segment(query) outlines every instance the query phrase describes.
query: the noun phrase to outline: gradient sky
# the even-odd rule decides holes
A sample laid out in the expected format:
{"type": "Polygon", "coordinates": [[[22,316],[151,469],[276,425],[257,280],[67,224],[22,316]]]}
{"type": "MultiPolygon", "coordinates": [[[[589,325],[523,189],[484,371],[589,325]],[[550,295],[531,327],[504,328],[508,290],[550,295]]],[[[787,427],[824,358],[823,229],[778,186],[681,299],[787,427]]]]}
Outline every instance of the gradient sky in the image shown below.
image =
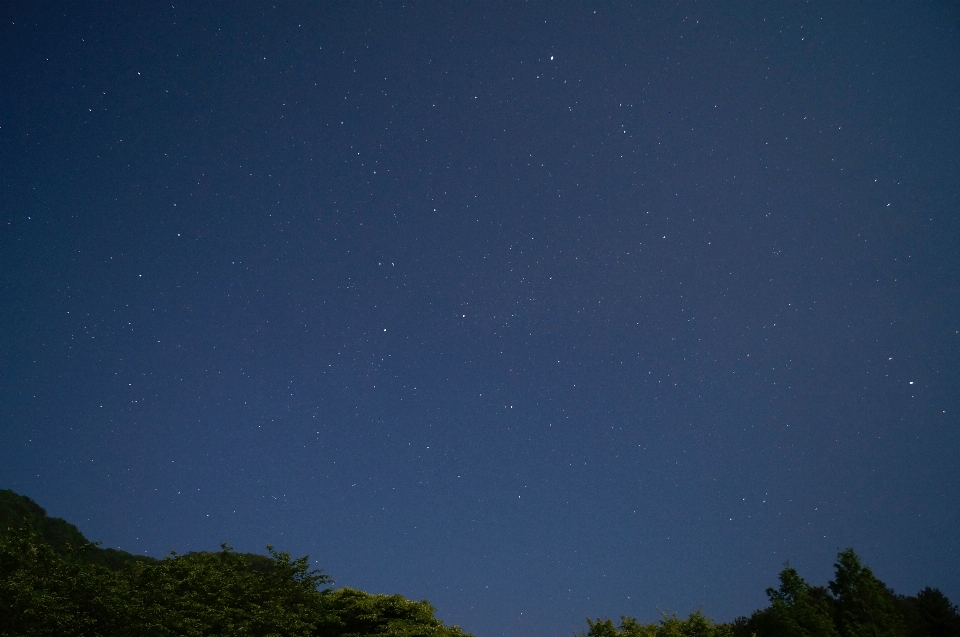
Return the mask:
{"type": "Polygon", "coordinates": [[[0,11],[0,484],[28,496],[104,545],[155,556],[230,545],[262,553],[266,544],[312,559],[341,585],[432,600],[440,617],[482,637],[570,636],[591,616],[658,618],[658,608],[728,620],[759,607],[786,559],[813,583],[826,584],[838,548],[852,547],[895,591],[910,594],[929,584],[960,602],[960,6],[955,2],[708,2],[186,3],[4,2],[0,11]]]}

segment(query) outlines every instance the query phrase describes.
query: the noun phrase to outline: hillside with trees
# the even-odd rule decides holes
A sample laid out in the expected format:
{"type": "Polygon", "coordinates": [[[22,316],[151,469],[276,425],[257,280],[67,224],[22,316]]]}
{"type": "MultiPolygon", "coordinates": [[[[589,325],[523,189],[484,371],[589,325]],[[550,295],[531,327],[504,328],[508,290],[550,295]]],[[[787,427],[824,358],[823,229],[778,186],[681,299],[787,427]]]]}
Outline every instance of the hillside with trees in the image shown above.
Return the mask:
{"type": "Polygon", "coordinates": [[[937,589],[925,588],[914,596],[905,597],[895,593],[874,575],[869,567],[864,566],[851,548],[838,553],[834,578],[827,587],[810,585],[788,564],[779,575],[780,587],[765,590],[771,606],[757,610],[749,617],[740,617],[728,624],[715,623],[698,610],[685,619],[665,614],[659,623],[641,624],[634,618],[624,616],[616,627],[611,619],[588,620],[589,629],[582,637],[960,637],[960,615],[957,608],[937,589]]]}
{"type": "MultiPolygon", "coordinates": [[[[308,557],[296,558],[268,547],[269,556],[237,553],[224,544],[219,552],[174,553],[161,560],[103,548],[89,542],[75,525],[49,515],[28,497],[0,490],[0,637],[53,636],[202,636],[225,635],[329,637],[471,637],[456,626],[447,626],[434,616],[435,610],[426,600],[412,601],[397,595],[376,595],[349,588],[331,589],[332,580],[320,570],[310,570],[308,557]]],[[[699,610],[684,618],[666,614],[658,623],[643,624],[632,618],[587,620],[588,628],[580,637],[960,637],[960,613],[939,590],[927,588],[910,597],[895,594],[849,549],[838,553],[834,578],[826,587],[810,585],[788,564],[780,574],[780,587],[766,590],[771,605],[728,623],[716,623],[699,610]]]]}
{"type": "Polygon", "coordinates": [[[457,626],[446,626],[434,616],[435,609],[426,601],[412,601],[397,595],[375,595],[349,588],[329,589],[330,577],[318,570],[310,570],[307,557],[296,558],[268,547],[270,556],[237,553],[224,544],[219,552],[173,553],[163,561],[99,547],[87,541],[74,525],[48,515],[30,499],[8,490],[0,492],[0,637],[51,636],[207,636],[214,635],[358,637],[362,635],[390,637],[468,637],[457,626]]]}

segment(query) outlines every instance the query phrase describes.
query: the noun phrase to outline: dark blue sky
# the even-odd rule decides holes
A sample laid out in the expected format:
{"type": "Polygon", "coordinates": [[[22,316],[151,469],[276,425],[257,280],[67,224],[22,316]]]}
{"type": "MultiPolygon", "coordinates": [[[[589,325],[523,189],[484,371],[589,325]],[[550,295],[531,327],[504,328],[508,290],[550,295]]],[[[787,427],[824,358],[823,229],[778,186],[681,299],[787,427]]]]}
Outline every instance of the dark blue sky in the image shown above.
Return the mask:
{"type": "Polygon", "coordinates": [[[442,618],[480,636],[568,635],[585,627],[584,617],[632,615],[651,622],[660,608],[730,619],[759,607],[786,559],[813,583],[826,583],[837,549],[851,546],[899,593],[933,585],[960,602],[960,11],[956,2],[542,3],[292,3],[172,4],[20,2],[0,8],[0,488],[24,493],[103,544],[153,556],[231,545],[262,553],[265,544],[312,558],[341,585],[432,600],[442,618]]]}

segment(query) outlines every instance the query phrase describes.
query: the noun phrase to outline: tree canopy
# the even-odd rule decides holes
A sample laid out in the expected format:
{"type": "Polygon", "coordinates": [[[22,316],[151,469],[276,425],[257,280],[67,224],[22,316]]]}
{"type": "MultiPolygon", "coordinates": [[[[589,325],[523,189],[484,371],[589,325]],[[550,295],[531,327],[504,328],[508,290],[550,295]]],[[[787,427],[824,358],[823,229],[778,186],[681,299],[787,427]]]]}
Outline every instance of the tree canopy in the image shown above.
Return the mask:
{"type": "Polygon", "coordinates": [[[350,588],[330,589],[331,579],[320,570],[310,570],[308,557],[296,558],[267,546],[270,557],[237,553],[224,544],[219,552],[174,553],[162,560],[143,558],[119,551],[109,553],[88,542],[73,525],[51,518],[29,499],[9,491],[0,492],[0,602],[0,636],[134,636],[155,637],[228,635],[251,636],[355,637],[364,636],[403,637],[468,637],[457,626],[447,626],[434,616],[435,610],[427,601],[412,601],[399,596],[374,595],[350,588]]]}
{"type": "MultiPolygon", "coordinates": [[[[296,558],[267,546],[269,555],[242,554],[223,544],[218,552],[173,553],[161,560],[103,548],[87,541],[74,525],[48,515],[36,502],[10,491],[0,491],[0,637],[79,636],[197,637],[214,635],[316,637],[471,637],[456,626],[448,626],[435,617],[435,610],[426,600],[413,601],[398,595],[376,595],[350,588],[332,589],[332,580],[323,571],[310,569],[308,557],[296,558]]],[[[810,585],[787,563],[779,575],[779,587],[765,590],[771,605],[728,623],[717,623],[698,610],[683,618],[664,612],[659,622],[645,624],[623,615],[618,625],[609,619],[587,620],[588,630],[578,637],[960,637],[960,612],[941,591],[927,587],[911,597],[896,594],[873,574],[851,548],[838,552],[833,579],[825,586],[810,585]]]]}
{"type": "Polygon", "coordinates": [[[826,587],[810,585],[787,563],[779,575],[779,587],[765,590],[771,605],[756,611],[749,617],[740,617],[730,623],[716,623],[698,610],[684,619],[665,613],[658,623],[643,624],[631,617],[622,616],[618,627],[609,619],[587,620],[589,630],[580,637],[960,637],[960,611],[938,590],[927,587],[914,596],[906,597],[895,593],[875,576],[870,568],[864,565],[851,548],[839,552],[834,566],[835,576],[826,587]]]}

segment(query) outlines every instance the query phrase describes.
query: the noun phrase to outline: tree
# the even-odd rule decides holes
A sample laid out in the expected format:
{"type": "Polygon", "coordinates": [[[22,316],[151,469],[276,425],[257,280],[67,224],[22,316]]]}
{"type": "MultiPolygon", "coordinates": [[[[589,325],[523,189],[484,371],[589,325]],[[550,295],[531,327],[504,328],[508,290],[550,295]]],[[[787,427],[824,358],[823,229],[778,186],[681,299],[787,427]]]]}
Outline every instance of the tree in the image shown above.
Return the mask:
{"type": "Polygon", "coordinates": [[[960,637],[960,612],[940,590],[926,587],[915,596],[904,598],[902,602],[905,618],[907,637],[960,637]]]}
{"type": "Polygon", "coordinates": [[[222,545],[220,553],[201,552],[182,555],[173,554],[157,564],[131,564],[124,572],[132,594],[128,610],[131,624],[139,635],[314,635],[323,593],[317,590],[318,585],[330,582],[322,572],[309,570],[307,558],[291,559],[289,555],[269,549],[274,560],[273,567],[254,566],[243,554],[236,553],[228,546],[222,545]]]}
{"type": "Polygon", "coordinates": [[[49,545],[59,555],[78,555],[83,562],[105,566],[112,570],[118,570],[130,561],[156,562],[155,558],[135,555],[120,550],[98,548],[98,544],[89,542],[75,525],[69,523],[62,519],[48,516],[46,511],[30,498],[16,493],[11,490],[0,490],[0,535],[17,530],[28,529],[37,535],[39,541],[49,545]],[[77,553],[82,546],[82,551],[77,553]]]}
{"type": "Polygon", "coordinates": [[[119,575],[100,565],[86,563],[80,559],[83,551],[92,547],[80,547],[62,555],[41,540],[37,533],[27,528],[9,528],[0,537],[0,635],[5,637],[60,636],[85,636],[121,634],[126,617],[125,607],[127,596],[123,580],[119,575]]]}
{"type": "Polygon", "coordinates": [[[788,563],[779,575],[780,585],[779,589],[767,588],[766,593],[771,602],[771,606],[764,610],[756,612],[745,625],[745,632],[738,624],[735,628],[739,634],[749,634],[753,632],[762,637],[840,637],[834,625],[832,602],[824,587],[811,587],[788,563]]]}
{"type": "Polygon", "coordinates": [[[608,619],[587,620],[589,630],[585,637],[734,637],[730,626],[725,624],[716,624],[699,610],[693,612],[685,619],[681,619],[675,614],[662,613],[662,618],[658,623],[642,624],[632,617],[622,616],[619,628],[614,626],[612,620],[608,619]]]}
{"type": "Polygon", "coordinates": [[[829,588],[835,598],[837,607],[836,621],[837,627],[842,637],[903,637],[905,633],[904,619],[899,602],[894,593],[873,574],[870,568],[862,565],[859,558],[852,549],[847,549],[839,553],[835,567],[835,579],[829,583],[829,588]]]}
{"type": "Polygon", "coordinates": [[[271,557],[240,555],[224,544],[219,552],[173,553],[163,561],[129,561],[116,571],[83,560],[83,552],[98,549],[91,545],[57,551],[30,528],[10,529],[0,535],[0,637],[99,637],[136,635],[140,637],[196,637],[212,635],[280,637],[468,637],[457,627],[444,626],[428,601],[411,601],[399,596],[373,595],[345,587],[336,591],[319,588],[332,580],[319,570],[310,570],[308,557],[296,558],[267,546],[271,557]]]}
{"type": "Polygon", "coordinates": [[[398,595],[375,595],[345,587],[324,595],[322,605],[322,619],[318,624],[316,634],[320,637],[473,637],[464,634],[458,626],[448,627],[434,617],[435,610],[426,600],[412,601],[398,595]]]}

